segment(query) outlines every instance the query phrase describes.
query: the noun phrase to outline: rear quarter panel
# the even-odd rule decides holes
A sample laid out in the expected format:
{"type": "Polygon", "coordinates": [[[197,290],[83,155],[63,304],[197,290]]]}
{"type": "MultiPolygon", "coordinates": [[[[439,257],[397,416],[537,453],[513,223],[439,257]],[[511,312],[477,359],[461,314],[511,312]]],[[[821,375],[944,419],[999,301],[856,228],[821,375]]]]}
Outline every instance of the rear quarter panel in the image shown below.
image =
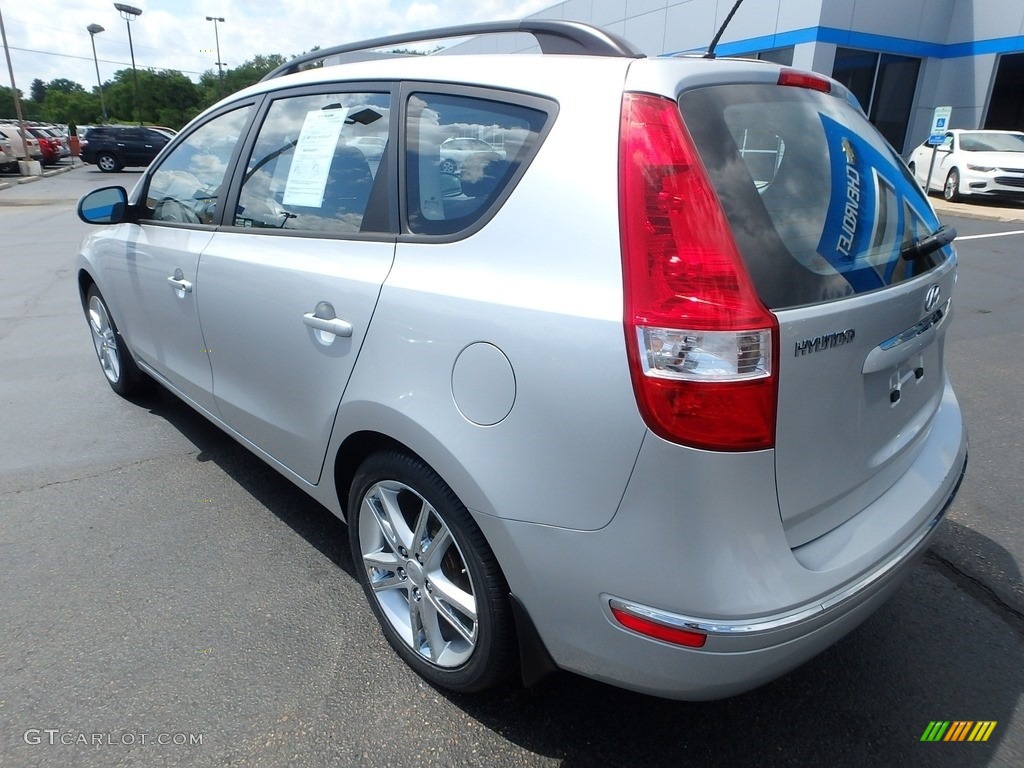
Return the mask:
{"type": "Polygon", "coordinates": [[[624,62],[599,63],[607,77],[596,77],[591,64],[567,62],[563,76],[547,78],[563,87],[536,91],[559,102],[558,118],[527,172],[493,220],[472,236],[454,243],[400,242],[391,274],[386,281],[357,366],[340,409],[335,432],[335,444],[352,432],[382,424],[438,471],[471,510],[490,515],[580,529],[597,529],[611,520],[626,485],[646,429],[636,409],[625,356],[618,221],[618,134],[624,62]],[[514,398],[509,415],[493,425],[479,426],[462,414],[453,394],[453,370],[462,350],[481,342],[497,347],[508,361],[514,376],[514,398]]]}

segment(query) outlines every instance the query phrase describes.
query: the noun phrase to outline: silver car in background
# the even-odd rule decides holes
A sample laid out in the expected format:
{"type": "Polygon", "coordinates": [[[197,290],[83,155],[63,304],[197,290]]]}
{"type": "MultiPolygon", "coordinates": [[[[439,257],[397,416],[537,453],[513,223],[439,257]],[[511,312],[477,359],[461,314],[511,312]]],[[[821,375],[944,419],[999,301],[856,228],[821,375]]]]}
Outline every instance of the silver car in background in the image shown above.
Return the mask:
{"type": "Polygon", "coordinates": [[[844,637],[896,590],[925,551],[965,472],[968,438],[942,359],[958,268],[951,238],[904,165],[840,84],[818,75],[756,61],[643,57],[632,44],[575,22],[523,21],[461,27],[320,50],[319,57],[428,39],[517,30],[536,36],[544,56],[395,57],[297,71],[310,53],[200,115],[163,150],[131,192],[112,186],[83,197],[78,214],[99,227],[81,243],[76,275],[98,359],[113,390],[129,397],[158,381],[348,523],[353,559],[371,609],[395,652],[429,682],[464,693],[493,686],[518,666],[528,684],[557,668],[671,699],[732,696],[778,677],[844,637]],[[442,167],[445,140],[460,134],[495,136],[503,151],[473,154],[453,174],[442,167]],[[379,163],[367,163],[361,136],[385,141],[379,163]]]}
{"type": "Polygon", "coordinates": [[[13,157],[15,162],[19,159],[38,161],[42,160],[42,154],[38,140],[30,135],[23,137],[17,124],[9,123],[0,124],[0,139],[6,142],[11,147],[11,151],[5,150],[8,155],[13,157]]]}
{"type": "Polygon", "coordinates": [[[17,158],[10,142],[3,138],[0,138],[0,170],[9,170],[17,168],[17,158]]]}

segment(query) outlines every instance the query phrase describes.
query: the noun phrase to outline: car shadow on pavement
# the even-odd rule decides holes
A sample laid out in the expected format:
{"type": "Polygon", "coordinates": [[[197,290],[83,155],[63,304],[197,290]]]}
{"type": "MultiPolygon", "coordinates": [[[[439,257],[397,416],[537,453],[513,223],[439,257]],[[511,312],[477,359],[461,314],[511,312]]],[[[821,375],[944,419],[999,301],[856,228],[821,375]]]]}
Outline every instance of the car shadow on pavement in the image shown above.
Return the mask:
{"type": "MultiPolygon", "coordinates": [[[[561,672],[529,691],[511,683],[499,692],[475,697],[449,696],[476,719],[529,750],[561,760],[563,766],[624,765],[827,765],[834,768],[874,765],[983,766],[1004,764],[993,757],[1008,734],[1017,745],[1006,747],[1011,754],[1020,749],[1020,735],[1009,730],[1024,687],[1024,617],[992,609],[933,562],[930,554],[889,602],[853,633],[808,663],[775,682],[741,696],[714,702],[674,702],[625,691],[561,672]],[[932,721],[996,721],[996,725],[986,743],[921,742],[932,721]]],[[[1009,553],[988,539],[983,550],[1005,564],[1014,562],[1009,553]]]]}
{"type": "Polygon", "coordinates": [[[135,404],[169,423],[200,450],[195,460],[202,462],[212,461],[261,504],[334,563],[355,579],[355,573],[348,544],[347,527],[335,515],[298,488],[220,429],[165,390],[159,387],[154,391],[134,400],[135,404]]]}
{"type": "MultiPolygon", "coordinates": [[[[436,691],[466,714],[507,741],[568,768],[597,766],[818,765],[840,768],[870,765],[987,766],[1001,763],[996,753],[1006,736],[1020,740],[1009,728],[1024,687],[1024,616],[1008,616],[985,601],[938,557],[930,553],[893,598],[852,634],[780,680],[746,694],[721,701],[681,703],[630,692],[564,672],[554,673],[532,689],[524,689],[517,677],[484,694],[462,695],[436,691]],[[922,742],[922,736],[933,721],[993,721],[997,724],[986,743],[922,742]]],[[[175,427],[200,450],[196,461],[211,461],[300,536],[355,579],[345,525],[236,442],[162,389],[134,402],[175,427]]],[[[1021,576],[1010,554],[994,542],[947,520],[958,536],[970,536],[974,551],[982,551],[1020,583],[1021,576]]],[[[402,664],[396,655],[384,663],[402,664]]]]}

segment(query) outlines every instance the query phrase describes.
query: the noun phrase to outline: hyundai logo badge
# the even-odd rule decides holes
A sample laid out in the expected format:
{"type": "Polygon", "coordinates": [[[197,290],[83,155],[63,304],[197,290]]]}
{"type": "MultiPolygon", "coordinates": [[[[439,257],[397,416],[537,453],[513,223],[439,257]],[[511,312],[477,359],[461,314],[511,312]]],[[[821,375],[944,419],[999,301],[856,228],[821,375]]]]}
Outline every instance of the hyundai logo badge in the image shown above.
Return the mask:
{"type": "Polygon", "coordinates": [[[940,299],[941,291],[939,284],[933,284],[928,290],[925,297],[924,308],[926,312],[931,312],[937,305],[940,299]]]}

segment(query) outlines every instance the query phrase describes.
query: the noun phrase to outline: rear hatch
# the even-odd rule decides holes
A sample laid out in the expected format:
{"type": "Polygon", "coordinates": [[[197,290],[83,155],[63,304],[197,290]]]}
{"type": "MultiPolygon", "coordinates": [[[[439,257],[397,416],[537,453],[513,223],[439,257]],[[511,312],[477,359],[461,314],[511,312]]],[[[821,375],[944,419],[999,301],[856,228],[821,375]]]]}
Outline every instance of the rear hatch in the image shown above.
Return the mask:
{"type": "Polygon", "coordinates": [[[941,402],[944,387],[943,348],[955,275],[955,257],[949,245],[914,258],[903,258],[901,250],[938,230],[938,219],[902,161],[858,109],[840,94],[826,93],[828,80],[793,73],[792,84],[729,84],[701,87],[681,94],[680,109],[721,202],[760,299],[779,321],[779,343],[776,353],[778,396],[775,451],[779,506],[789,542],[795,547],[829,532],[883,494],[910,467],[941,402]]]}

